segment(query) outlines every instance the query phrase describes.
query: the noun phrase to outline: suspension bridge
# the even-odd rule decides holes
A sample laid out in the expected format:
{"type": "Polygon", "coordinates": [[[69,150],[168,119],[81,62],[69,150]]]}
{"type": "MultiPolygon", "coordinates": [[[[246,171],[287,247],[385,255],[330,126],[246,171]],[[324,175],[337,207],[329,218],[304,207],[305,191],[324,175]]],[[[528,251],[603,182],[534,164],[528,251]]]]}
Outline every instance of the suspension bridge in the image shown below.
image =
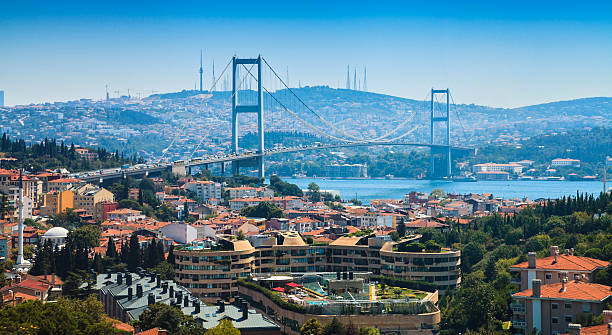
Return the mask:
{"type": "MultiPolygon", "coordinates": [[[[234,56],[227,64],[219,77],[215,78],[209,91],[213,91],[224,74],[231,68],[231,95],[228,100],[231,106],[231,127],[232,131],[231,152],[219,154],[194,157],[204,139],[203,137],[187,159],[168,162],[166,156],[182,134],[182,130],[176,134],[157,162],[124,167],[73,174],[73,177],[92,182],[132,175],[147,175],[169,169],[180,175],[191,174],[192,169],[197,168],[207,169],[214,164],[220,164],[222,173],[225,173],[226,165],[231,163],[231,170],[234,175],[239,174],[241,168],[256,168],[259,177],[265,177],[265,156],[305,151],[367,146],[409,146],[430,148],[430,178],[452,178],[452,150],[474,150],[451,142],[451,104],[452,96],[449,89],[432,89],[428,94],[428,109],[420,113],[413,111],[406,115],[397,115],[405,118],[396,127],[384,134],[369,138],[353,134],[325,118],[296,94],[267,61],[263,57],[251,58],[239,58],[234,56]],[[292,126],[306,129],[320,137],[328,139],[330,143],[303,144],[287,147],[279,145],[266,149],[264,143],[265,123],[289,123],[288,119],[292,121],[292,126]],[[242,115],[255,116],[257,141],[255,150],[248,150],[240,147],[241,119],[242,115]],[[283,94],[264,85],[264,69],[268,75],[282,90],[283,94]],[[443,167],[436,169],[436,156],[443,167]],[[269,111],[274,120],[266,120],[266,116],[269,111]],[[424,122],[415,121],[418,114],[424,122]],[[417,130],[422,130],[418,135],[414,135],[417,130]],[[252,88],[253,82],[257,88],[252,88]],[[442,101],[437,100],[441,95],[442,101]]],[[[191,119],[183,125],[189,126],[191,119]]]]}

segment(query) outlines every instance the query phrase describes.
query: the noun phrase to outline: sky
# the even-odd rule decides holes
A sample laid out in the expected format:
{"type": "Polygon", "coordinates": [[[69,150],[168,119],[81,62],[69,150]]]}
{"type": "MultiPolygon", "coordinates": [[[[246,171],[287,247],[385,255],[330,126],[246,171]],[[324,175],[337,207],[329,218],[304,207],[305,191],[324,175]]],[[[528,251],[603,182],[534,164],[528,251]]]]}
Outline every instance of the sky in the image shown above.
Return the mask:
{"type": "Polygon", "coordinates": [[[361,76],[366,65],[368,91],[423,100],[431,88],[450,88],[455,102],[504,107],[513,107],[592,96],[612,96],[612,1],[395,1],[219,1],[212,3],[205,1],[31,1],[0,2],[0,90],[5,90],[5,104],[10,105],[104,97],[106,84],[111,95],[126,94],[128,88],[133,93],[170,92],[193,88],[198,78],[200,49],[204,49],[205,77],[210,76],[213,59],[218,72],[234,54],[240,57],[256,57],[259,53],[281,72],[289,71],[290,86],[323,85],[346,87],[346,65],[361,76]]]}

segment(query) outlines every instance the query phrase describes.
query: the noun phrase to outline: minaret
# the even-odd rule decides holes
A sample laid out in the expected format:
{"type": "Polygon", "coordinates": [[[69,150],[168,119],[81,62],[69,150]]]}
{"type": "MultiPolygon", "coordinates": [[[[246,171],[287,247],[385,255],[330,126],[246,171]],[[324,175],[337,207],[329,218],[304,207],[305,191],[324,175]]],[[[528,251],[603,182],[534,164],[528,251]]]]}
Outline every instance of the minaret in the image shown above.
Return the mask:
{"type": "Polygon", "coordinates": [[[353,86],[353,90],[357,90],[357,84],[356,71],[356,67],[354,70],[354,77],[353,86]]]}
{"type": "Polygon", "coordinates": [[[202,81],[203,83],[203,70],[202,55],[202,51],[201,49],[200,66],[199,72],[200,74],[200,92],[204,91],[203,90],[202,81]]]}
{"type": "Polygon", "coordinates": [[[108,85],[105,85],[106,93],[106,101],[109,101],[110,99],[108,89],[108,85]]]}
{"type": "Polygon", "coordinates": [[[19,183],[18,204],[18,254],[15,266],[17,268],[28,268],[30,263],[24,259],[23,252],[23,229],[24,231],[23,223],[24,219],[23,206],[23,198],[24,198],[22,169],[20,169],[19,183]]]}
{"type": "Polygon", "coordinates": [[[364,64],[364,72],[363,87],[363,91],[367,91],[367,74],[366,67],[364,64]]]}
{"type": "Polygon", "coordinates": [[[350,90],[350,69],[348,64],[347,67],[347,72],[346,89],[349,90],[350,90]]]}

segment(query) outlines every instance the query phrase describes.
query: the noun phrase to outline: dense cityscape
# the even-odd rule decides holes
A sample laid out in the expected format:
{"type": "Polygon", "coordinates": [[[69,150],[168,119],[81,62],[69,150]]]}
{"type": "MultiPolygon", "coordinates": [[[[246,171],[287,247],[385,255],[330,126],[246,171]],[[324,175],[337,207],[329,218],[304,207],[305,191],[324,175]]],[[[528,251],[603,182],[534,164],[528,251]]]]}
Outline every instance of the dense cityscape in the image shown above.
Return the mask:
{"type": "Polygon", "coordinates": [[[431,12],[428,4],[370,4],[363,10],[318,2],[280,8],[267,4],[245,10],[239,0],[230,16],[219,5],[150,3],[150,8],[111,4],[10,4],[0,18],[6,26],[9,49],[0,56],[0,116],[0,334],[227,335],[541,335],[612,335],[612,106],[609,53],[608,3],[542,8],[537,4],[472,4],[431,12]],[[22,79],[32,74],[31,64],[41,82],[22,79]],[[207,45],[196,53],[191,41],[207,45]],[[34,62],[29,53],[47,57],[34,62]],[[250,25],[249,35],[237,27],[250,25]]]}

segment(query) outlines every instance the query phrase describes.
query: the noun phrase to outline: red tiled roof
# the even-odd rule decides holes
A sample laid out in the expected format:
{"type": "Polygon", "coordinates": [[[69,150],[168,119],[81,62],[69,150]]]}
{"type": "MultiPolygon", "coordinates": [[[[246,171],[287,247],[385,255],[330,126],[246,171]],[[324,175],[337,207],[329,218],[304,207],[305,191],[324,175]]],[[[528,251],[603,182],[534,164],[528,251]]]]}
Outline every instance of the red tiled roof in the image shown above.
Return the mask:
{"type": "MultiPolygon", "coordinates": [[[[598,268],[604,268],[610,265],[610,263],[605,261],[600,260],[587,257],[575,256],[561,254],[557,256],[557,262],[554,262],[554,256],[545,257],[536,259],[536,269],[561,270],[584,271],[592,271],[598,268]]],[[[510,269],[528,269],[528,262],[523,262],[510,267],[510,269]]]]}
{"type": "MultiPolygon", "coordinates": [[[[541,297],[544,298],[571,300],[602,301],[612,295],[612,287],[604,285],[579,281],[570,281],[565,284],[566,288],[562,292],[562,283],[549,284],[541,286],[541,297]]],[[[532,297],[532,289],[528,289],[514,294],[513,297],[532,297]]]]}

